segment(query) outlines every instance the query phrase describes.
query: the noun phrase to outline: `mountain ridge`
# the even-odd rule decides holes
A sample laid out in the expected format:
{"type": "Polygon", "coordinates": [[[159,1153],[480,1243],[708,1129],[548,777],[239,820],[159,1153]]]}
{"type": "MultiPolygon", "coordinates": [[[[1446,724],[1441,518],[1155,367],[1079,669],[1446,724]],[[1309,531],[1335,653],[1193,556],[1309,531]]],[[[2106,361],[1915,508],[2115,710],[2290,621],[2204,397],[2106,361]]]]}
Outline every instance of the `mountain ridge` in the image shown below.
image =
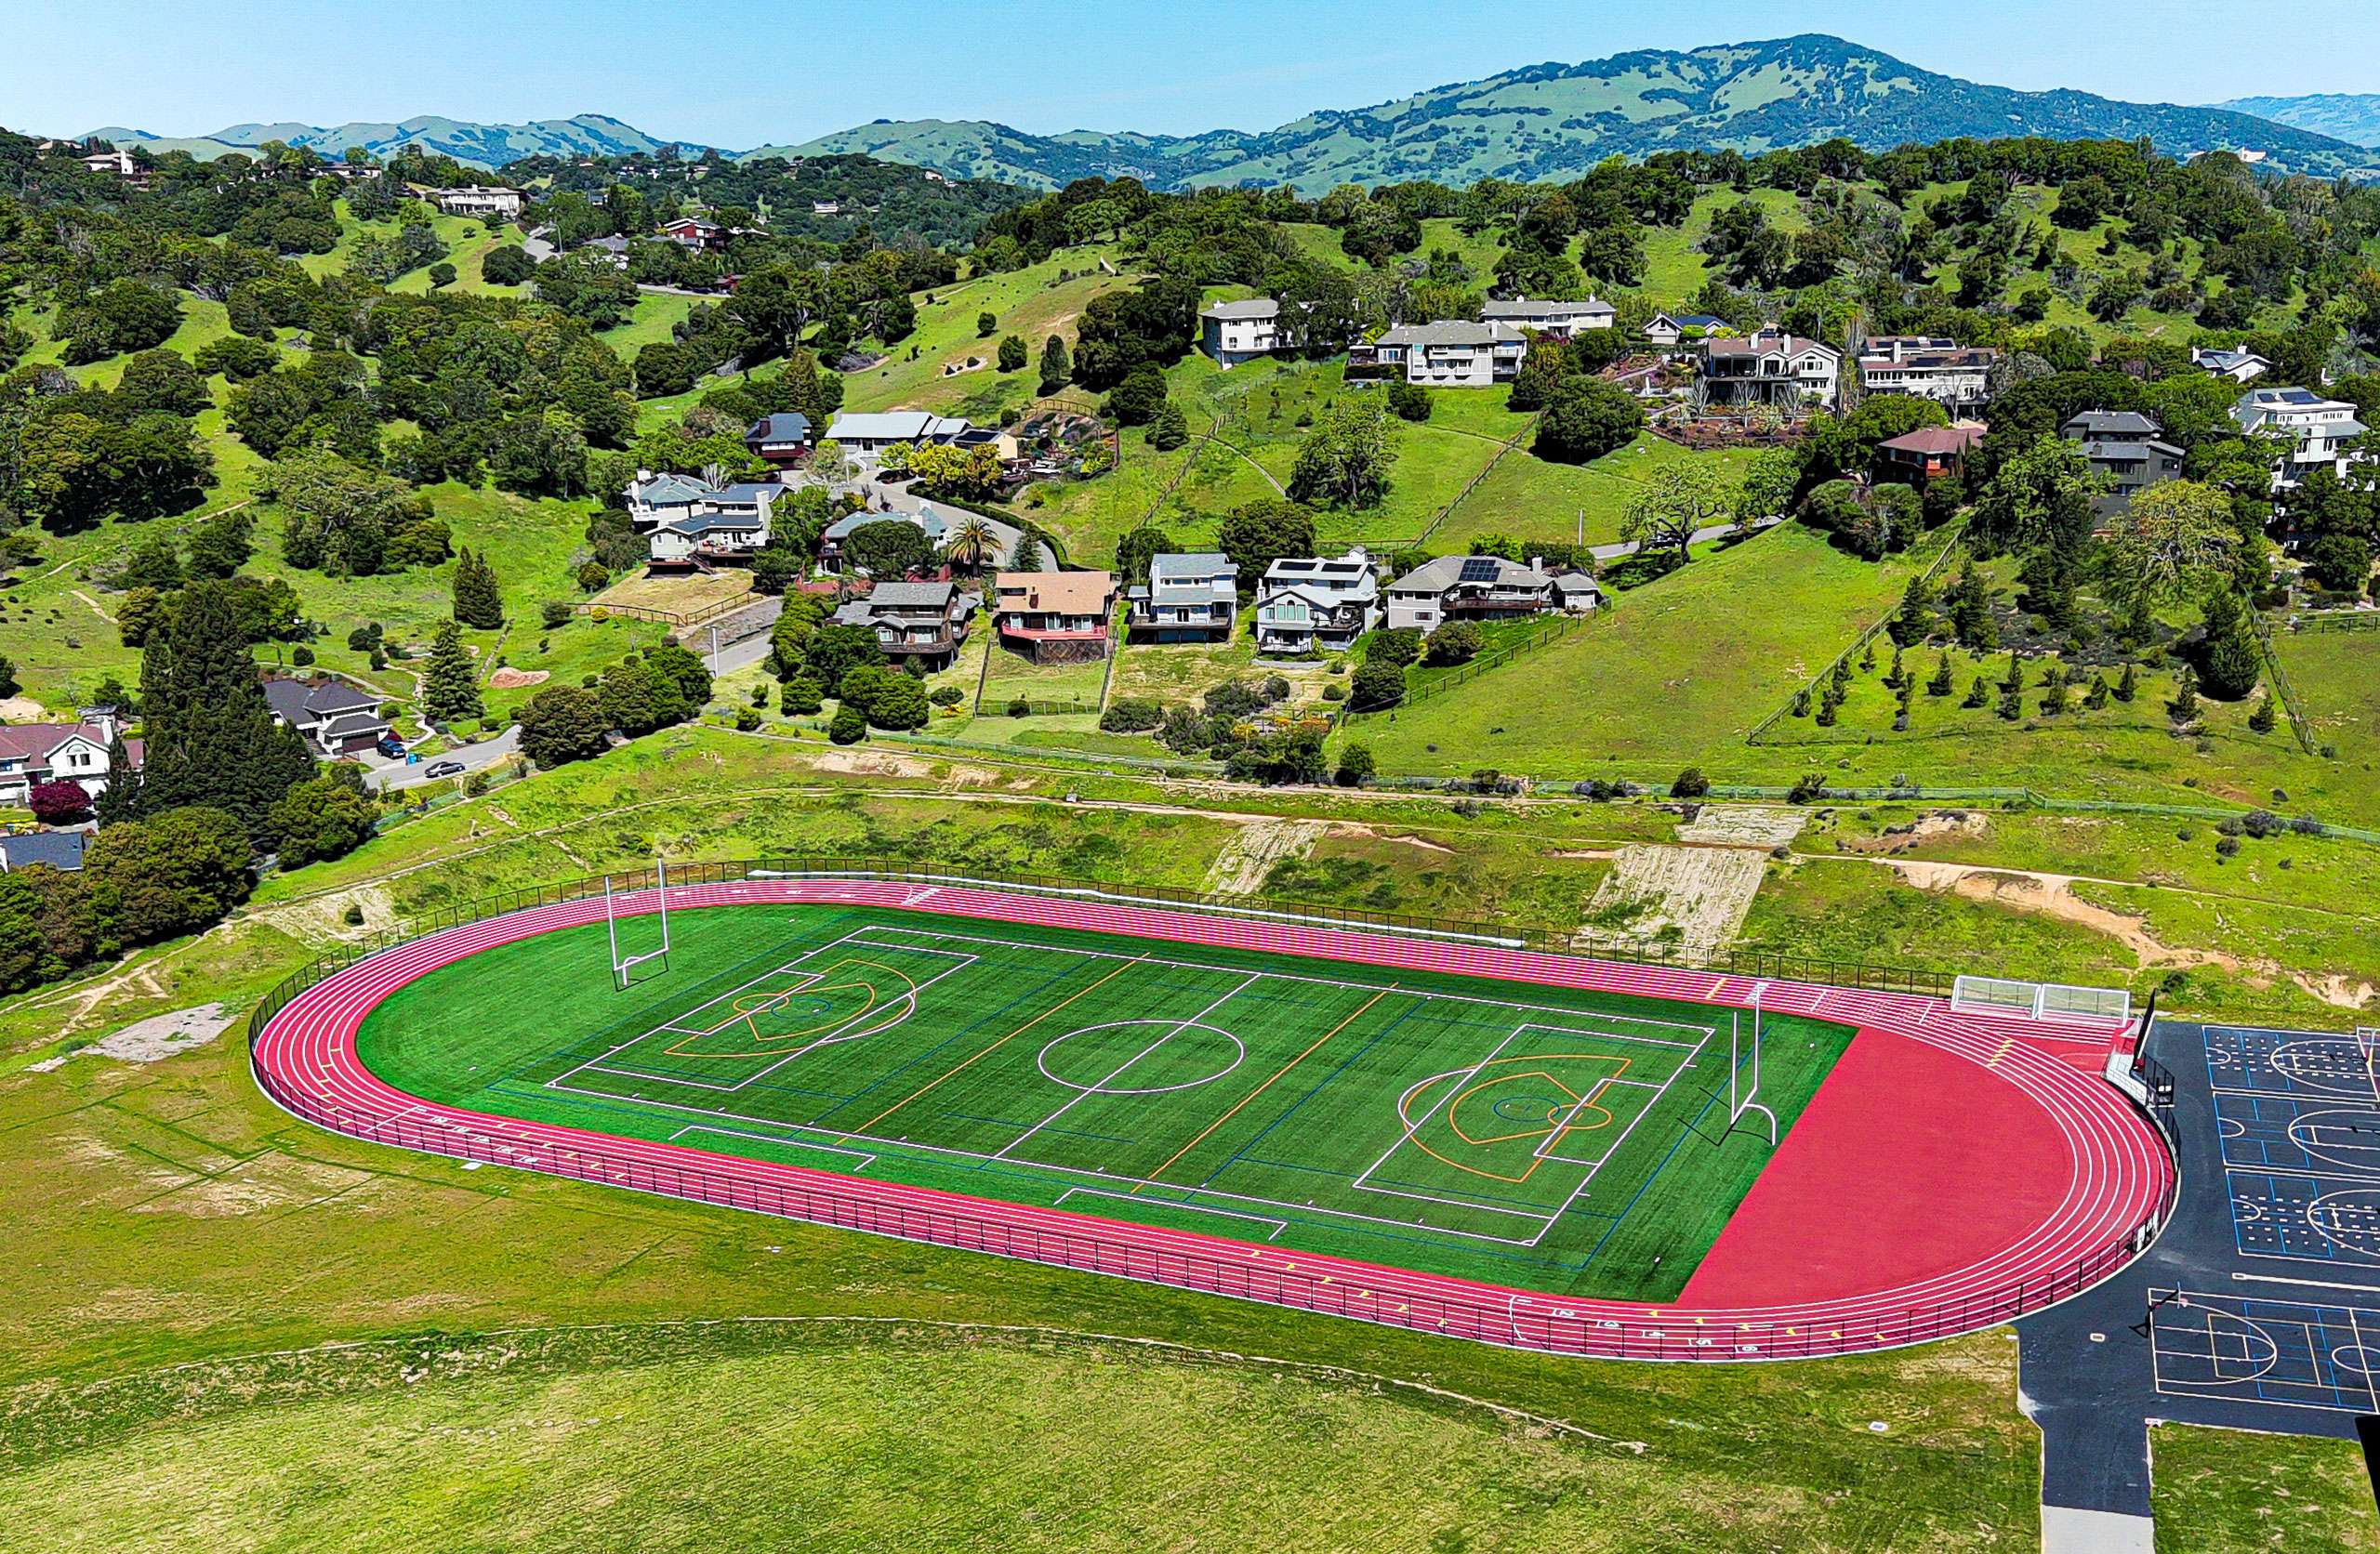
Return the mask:
{"type": "Polygon", "coordinates": [[[2247,97],[2214,105],[2370,148],[2380,148],[2380,94],[2314,94],[2295,97],[2247,97]]]}
{"type": "Polygon", "coordinates": [[[880,121],[788,146],[761,148],[746,155],[854,151],[944,172],[1051,187],[1075,177],[1133,175],[1161,189],[1244,182],[1294,183],[1310,194],[1335,183],[1374,184],[1424,177],[1460,184],[1492,176],[1524,180],[1577,175],[1606,156],[1692,148],[1755,152],[1844,136],[1871,150],[1958,137],[2149,138],[2170,152],[2254,148],[2279,165],[2326,175],[2357,169],[2374,160],[2351,142],[2220,109],[2122,102],[2072,90],[2027,93],[1942,75],[1828,34],[1814,34],[1679,51],[1638,50],[1573,64],[1550,60],[1358,109],[1318,111],[1266,132],[1219,130],[1183,138],[1078,130],[1043,137],[988,121],[880,121]]]}
{"type": "MultiPolygon", "coordinates": [[[[2349,138],[2220,107],[2129,103],[2067,89],[2027,93],[1941,74],[1828,34],[1807,34],[1679,51],[1638,50],[1575,63],[1546,61],[1355,109],[1317,110],[1268,131],[1219,129],[1187,137],[1077,129],[1048,136],[985,120],[879,120],[793,144],[759,146],[736,159],[856,153],[959,176],[1049,189],[1083,177],[1132,176],[1165,190],[1244,183],[1293,184],[1311,195],[1338,183],[1378,184],[1426,178],[1461,186],[1488,178],[1536,180],[1575,176],[1606,157],[1685,149],[1760,152],[1844,137],[1871,151],[1961,137],[2147,138],[2175,155],[2221,149],[2261,151],[2273,166],[2327,176],[2370,170],[2380,157],[2349,138]]],[[[521,157],[649,154],[673,144],[691,153],[712,148],[661,139],[609,115],[585,112],[566,119],[494,125],[435,116],[340,125],[242,124],[185,140],[111,126],[97,138],[208,157],[241,152],[275,138],[335,158],[355,144],[382,156],[411,145],[491,170],[521,157]]],[[[2341,125],[2362,122],[2342,104],[2370,104],[2373,143],[2380,146],[2380,99],[2240,99],[2307,116],[2331,112],[2341,125]]]]}

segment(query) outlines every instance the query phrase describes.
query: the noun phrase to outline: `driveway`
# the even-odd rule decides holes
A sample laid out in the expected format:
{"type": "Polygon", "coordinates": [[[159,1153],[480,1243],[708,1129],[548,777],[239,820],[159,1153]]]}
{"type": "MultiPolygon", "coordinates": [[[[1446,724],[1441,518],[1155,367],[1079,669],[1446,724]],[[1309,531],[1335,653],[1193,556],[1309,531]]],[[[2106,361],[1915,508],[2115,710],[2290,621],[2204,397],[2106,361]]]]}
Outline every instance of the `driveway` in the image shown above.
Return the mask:
{"type": "MultiPolygon", "coordinates": [[[[416,764],[392,763],[366,773],[366,785],[379,791],[399,791],[426,784],[431,781],[426,774],[430,766],[446,762],[460,762],[467,773],[494,766],[518,751],[519,728],[512,724],[495,736],[428,757],[416,764]]],[[[765,652],[766,638],[761,640],[765,652]]]]}

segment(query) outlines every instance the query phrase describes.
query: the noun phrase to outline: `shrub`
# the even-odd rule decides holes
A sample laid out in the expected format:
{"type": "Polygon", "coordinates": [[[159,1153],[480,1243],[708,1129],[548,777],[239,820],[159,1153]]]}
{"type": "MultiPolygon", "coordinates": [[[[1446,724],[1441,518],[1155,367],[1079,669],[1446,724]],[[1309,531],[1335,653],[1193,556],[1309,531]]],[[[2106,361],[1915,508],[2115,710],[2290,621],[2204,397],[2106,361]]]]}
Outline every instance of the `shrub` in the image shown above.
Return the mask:
{"type": "Polygon", "coordinates": [[[736,730],[748,732],[759,730],[761,720],[758,712],[748,706],[737,709],[734,718],[734,725],[736,730]]]}
{"type": "Polygon", "coordinates": [[[780,710],[787,716],[814,715],[822,709],[824,698],[822,690],[817,681],[807,675],[798,675],[783,682],[780,691],[780,710]]]}
{"type": "Polygon", "coordinates": [[[1445,666],[1465,664],[1474,658],[1485,644],[1484,635],[1477,625],[1465,621],[1450,621],[1439,626],[1427,639],[1425,657],[1431,665],[1445,666]]]}
{"type": "Polygon", "coordinates": [[[1130,698],[1114,701],[1101,717],[1100,727],[1105,731],[1129,733],[1154,731],[1163,719],[1163,707],[1157,700],[1146,698],[1130,698]]]}
{"type": "Polygon", "coordinates": [[[965,692],[961,687],[954,684],[945,684],[930,693],[929,700],[932,705],[944,707],[957,706],[965,700],[965,692]]]}
{"type": "Polygon", "coordinates": [[[1352,710],[1368,711],[1394,707],[1403,701],[1406,690],[1404,670],[1398,665],[1368,658],[1351,677],[1349,704],[1352,710]]]}
{"type": "Polygon", "coordinates": [[[1433,400],[1428,391],[1417,385],[1400,381],[1391,386],[1386,396],[1386,402],[1391,413],[1402,420],[1413,423],[1426,422],[1432,415],[1433,400]]]}
{"type": "Polygon", "coordinates": [[[1580,376],[1565,379],[1551,393],[1532,447],[1538,457],[1556,462],[1583,463],[1601,457],[1631,442],[1644,427],[1644,409],[1631,394],[1598,378],[1580,376]]]}
{"type": "Polygon", "coordinates": [[[1029,699],[1020,694],[1012,698],[1006,708],[1007,715],[1012,718],[1019,718],[1030,716],[1031,708],[1029,699]]]}
{"type": "Polygon", "coordinates": [[[1334,703],[1345,700],[1347,695],[1346,686],[1334,682],[1325,684],[1320,695],[1324,701],[1334,703]]]}
{"type": "Polygon", "coordinates": [[[1373,752],[1368,744],[1360,742],[1350,742],[1342,750],[1336,771],[1336,780],[1341,786],[1359,786],[1375,775],[1376,763],[1373,752]]]}
{"type": "Polygon", "coordinates": [[[1706,797],[1710,790],[1710,783],[1698,767],[1687,767],[1673,782],[1671,788],[1672,797],[1685,798],[1699,798],[1706,797]]]}
{"type": "Polygon", "coordinates": [[[1789,790],[1787,797],[1789,803],[1805,804],[1822,800],[1826,795],[1826,780],[1822,772],[1809,772],[1798,779],[1789,790]]]}
{"type": "Polygon", "coordinates": [[[549,630],[560,628],[568,623],[573,612],[570,604],[558,600],[549,600],[540,606],[540,618],[542,626],[549,630]]]}
{"type": "Polygon", "coordinates": [[[302,668],[311,666],[316,662],[316,656],[310,646],[301,643],[295,646],[291,652],[291,662],[294,666],[302,668]]]}
{"type": "Polygon", "coordinates": [[[1366,641],[1364,654],[1365,662],[1379,662],[1400,667],[1418,662],[1423,652],[1424,637],[1417,627],[1377,630],[1366,641]]]}
{"type": "Polygon", "coordinates": [[[866,721],[860,710],[851,704],[845,703],[840,706],[829,726],[828,734],[832,744],[846,745],[857,743],[865,739],[866,732],[866,721]]]}

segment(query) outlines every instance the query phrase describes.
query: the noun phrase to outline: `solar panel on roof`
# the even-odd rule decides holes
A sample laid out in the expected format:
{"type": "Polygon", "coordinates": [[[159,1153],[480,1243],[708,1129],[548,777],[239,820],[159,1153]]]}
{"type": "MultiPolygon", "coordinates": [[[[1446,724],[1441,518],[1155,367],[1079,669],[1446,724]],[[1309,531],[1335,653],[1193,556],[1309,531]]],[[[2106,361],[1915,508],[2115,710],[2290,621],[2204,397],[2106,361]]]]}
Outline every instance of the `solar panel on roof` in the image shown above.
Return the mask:
{"type": "Polygon", "coordinates": [[[1471,558],[1464,560],[1460,573],[1460,582],[1491,582],[1498,576],[1499,563],[1493,558],[1471,558]]]}

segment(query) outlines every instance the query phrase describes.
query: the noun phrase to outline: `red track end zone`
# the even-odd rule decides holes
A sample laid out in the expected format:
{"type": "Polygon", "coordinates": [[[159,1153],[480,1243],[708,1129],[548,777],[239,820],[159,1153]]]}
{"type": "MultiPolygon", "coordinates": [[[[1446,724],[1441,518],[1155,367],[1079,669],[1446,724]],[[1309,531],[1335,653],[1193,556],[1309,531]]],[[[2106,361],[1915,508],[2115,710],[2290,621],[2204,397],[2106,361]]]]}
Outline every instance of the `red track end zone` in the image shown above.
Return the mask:
{"type": "MultiPolygon", "coordinates": [[[[353,1137],[851,1228],[1536,1350],[1645,1359],[1772,1359],[1891,1347],[1977,1329],[2069,1296],[2121,1268],[2164,1201],[2173,1168],[2159,1135],[2111,1086],[2073,1060],[2090,1048],[2073,1029],[1954,1015],[1939,1000],[1767,981],[1763,1007],[1854,1023],[1861,1031],[1673,1306],[1579,1300],[1337,1258],[468,1112],[426,1102],[386,1085],[361,1064],[354,1038],[366,1014],[399,986],[486,947],[601,917],[602,901],[576,900],[467,925],[391,948],[326,978],[275,1014],[254,1042],[253,1065],[266,1094],[300,1117],[353,1137]]],[[[965,889],[873,882],[783,880],[670,888],[670,907],[833,901],[1749,1007],[1750,979],[1276,923],[965,889]]],[[[652,911],[654,891],[615,905],[652,911]]]]}

